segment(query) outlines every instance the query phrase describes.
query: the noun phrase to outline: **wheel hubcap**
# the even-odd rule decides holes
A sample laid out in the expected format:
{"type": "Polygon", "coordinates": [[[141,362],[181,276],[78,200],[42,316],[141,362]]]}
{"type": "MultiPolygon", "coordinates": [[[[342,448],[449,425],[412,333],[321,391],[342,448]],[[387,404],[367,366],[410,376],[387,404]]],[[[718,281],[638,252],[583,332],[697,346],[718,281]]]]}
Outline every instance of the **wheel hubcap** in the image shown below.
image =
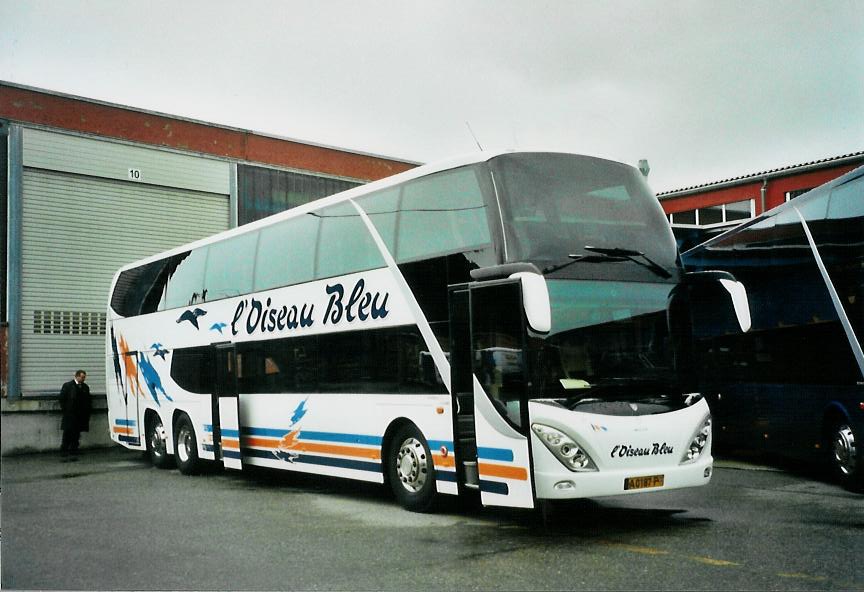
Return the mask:
{"type": "Polygon", "coordinates": [[[178,438],[178,454],[182,462],[187,462],[191,455],[191,439],[189,430],[184,426],[180,431],[178,438]]]}
{"type": "Polygon", "coordinates": [[[847,476],[854,473],[857,460],[857,452],[854,434],[848,425],[844,425],[839,428],[835,434],[833,445],[834,459],[839,469],[843,475],[847,476]]]}
{"type": "Polygon", "coordinates": [[[150,435],[150,444],[153,455],[157,457],[162,457],[166,452],[166,436],[164,428],[161,422],[160,422],[153,426],[150,435]]]}
{"type": "Polygon", "coordinates": [[[409,438],[403,442],[400,448],[395,462],[398,476],[403,486],[410,492],[415,493],[421,490],[426,482],[428,474],[428,467],[427,456],[422,443],[414,438],[409,438]]]}

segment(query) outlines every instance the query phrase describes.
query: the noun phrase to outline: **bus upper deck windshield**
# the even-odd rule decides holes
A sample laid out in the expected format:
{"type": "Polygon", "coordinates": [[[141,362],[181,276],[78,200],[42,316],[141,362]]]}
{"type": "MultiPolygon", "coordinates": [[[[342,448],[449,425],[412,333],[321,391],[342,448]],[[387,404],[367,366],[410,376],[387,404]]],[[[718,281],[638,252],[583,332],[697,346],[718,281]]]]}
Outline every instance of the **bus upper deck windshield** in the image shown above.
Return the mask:
{"type": "Polygon", "coordinates": [[[582,277],[639,281],[653,281],[670,278],[676,271],[676,245],[662,210],[639,172],[634,168],[611,161],[569,154],[522,153],[502,155],[490,161],[501,204],[507,261],[532,261],[552,277],[582,277]],[[640,254],[640,258],[620,256],[621,249],[640,254]],[[657,265],[638,264],[646,258],[657,265]],[[659,268],[670,272],[668,278],[659,268]]]}

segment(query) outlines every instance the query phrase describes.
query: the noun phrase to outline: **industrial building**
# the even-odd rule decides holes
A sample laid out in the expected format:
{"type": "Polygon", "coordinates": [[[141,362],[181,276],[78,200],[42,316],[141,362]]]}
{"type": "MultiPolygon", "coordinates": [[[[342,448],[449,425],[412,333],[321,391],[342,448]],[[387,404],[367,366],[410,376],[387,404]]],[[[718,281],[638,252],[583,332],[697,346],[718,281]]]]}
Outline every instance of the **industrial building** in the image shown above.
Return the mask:
{"type": "Polygon", "coordinates": [[[802,194],[864,164],[864,151],[739,176],[732,178],[659,193],[658,198],[666,213],[682,251],[802,194]]]}
{"type": "MultiPolygon", "coordinates": [[[[319,145],[7,83],[0,81],[0,229],[4,251],[0,261],[0,383],[2,393],[3,453],[57,446],[57,394],[60,386],[79,368],[87,370],[91,391],[104,409],[106,301],[113,273],[124,264],[340,191],[413,168],[417,163],[319,145]]],[[[658,196],[683,249],[864,164],[864,151],[662,193],[658,196]]],[[[96,426],[91,432],[92,443],[107,438],[107,430],[96,426]]]]}
{"type": "Polygon", "coordinates": [[[12,442],[13,414],[52,413],[59,387],[79,368],[87,369],[92,394],[104,395],[106,301],[113,272],[126,263],[360,184],[412,169],[417,163],[274,137],[259,133],[0,82],[0,227],[4,249],[0,272],[0,385],[3,397],[3,451],[25,447],[12,442]]]}

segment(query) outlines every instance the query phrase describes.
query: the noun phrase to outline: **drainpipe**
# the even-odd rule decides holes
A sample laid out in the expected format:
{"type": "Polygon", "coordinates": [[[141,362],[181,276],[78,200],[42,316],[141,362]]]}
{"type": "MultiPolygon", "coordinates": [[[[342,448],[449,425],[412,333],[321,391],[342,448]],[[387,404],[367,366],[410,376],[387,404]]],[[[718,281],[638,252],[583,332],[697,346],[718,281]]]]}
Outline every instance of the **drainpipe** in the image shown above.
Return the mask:
{"type": "Polygon", "coordinates": [[[229,228],[236,228],[238,225],[239,210],[238,205],[238,192],[237,169],[237,163],[232,161],[229,165],[229,228]]]}
{"type": "Polygon", "coordinates": [[[763,178],[763,183],[760,191],[761,211],[756,215],[760,215],[765,212],[766,208],[766,197],[767,195],[768,177],[763,178]]]}
{"type": "Polygon", "coordinates": [[[21,324],[22,320],[21,303],[22,254],[21,249],[22,225],[22,191],[23,157],[22,128],[17,125],[11,125],[9,131],[8,170],[8,252],[7,283],[8,291],[8,353],[7,396],[9,400],[21,398],[21,351],[22,333],[21,324]]]}

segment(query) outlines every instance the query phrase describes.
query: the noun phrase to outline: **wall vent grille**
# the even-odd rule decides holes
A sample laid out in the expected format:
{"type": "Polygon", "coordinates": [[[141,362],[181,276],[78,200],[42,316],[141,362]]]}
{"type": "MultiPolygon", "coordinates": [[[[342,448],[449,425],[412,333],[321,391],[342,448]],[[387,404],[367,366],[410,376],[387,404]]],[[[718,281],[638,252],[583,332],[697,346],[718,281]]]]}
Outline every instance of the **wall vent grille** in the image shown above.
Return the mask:
{"type": "Polygon", "coordinates": [[[33,334],[67,335],[105,335],[107,319],[107,313],[101,312],[67,311],[49,310],[34,310],[33,315],[33,334]]]}

